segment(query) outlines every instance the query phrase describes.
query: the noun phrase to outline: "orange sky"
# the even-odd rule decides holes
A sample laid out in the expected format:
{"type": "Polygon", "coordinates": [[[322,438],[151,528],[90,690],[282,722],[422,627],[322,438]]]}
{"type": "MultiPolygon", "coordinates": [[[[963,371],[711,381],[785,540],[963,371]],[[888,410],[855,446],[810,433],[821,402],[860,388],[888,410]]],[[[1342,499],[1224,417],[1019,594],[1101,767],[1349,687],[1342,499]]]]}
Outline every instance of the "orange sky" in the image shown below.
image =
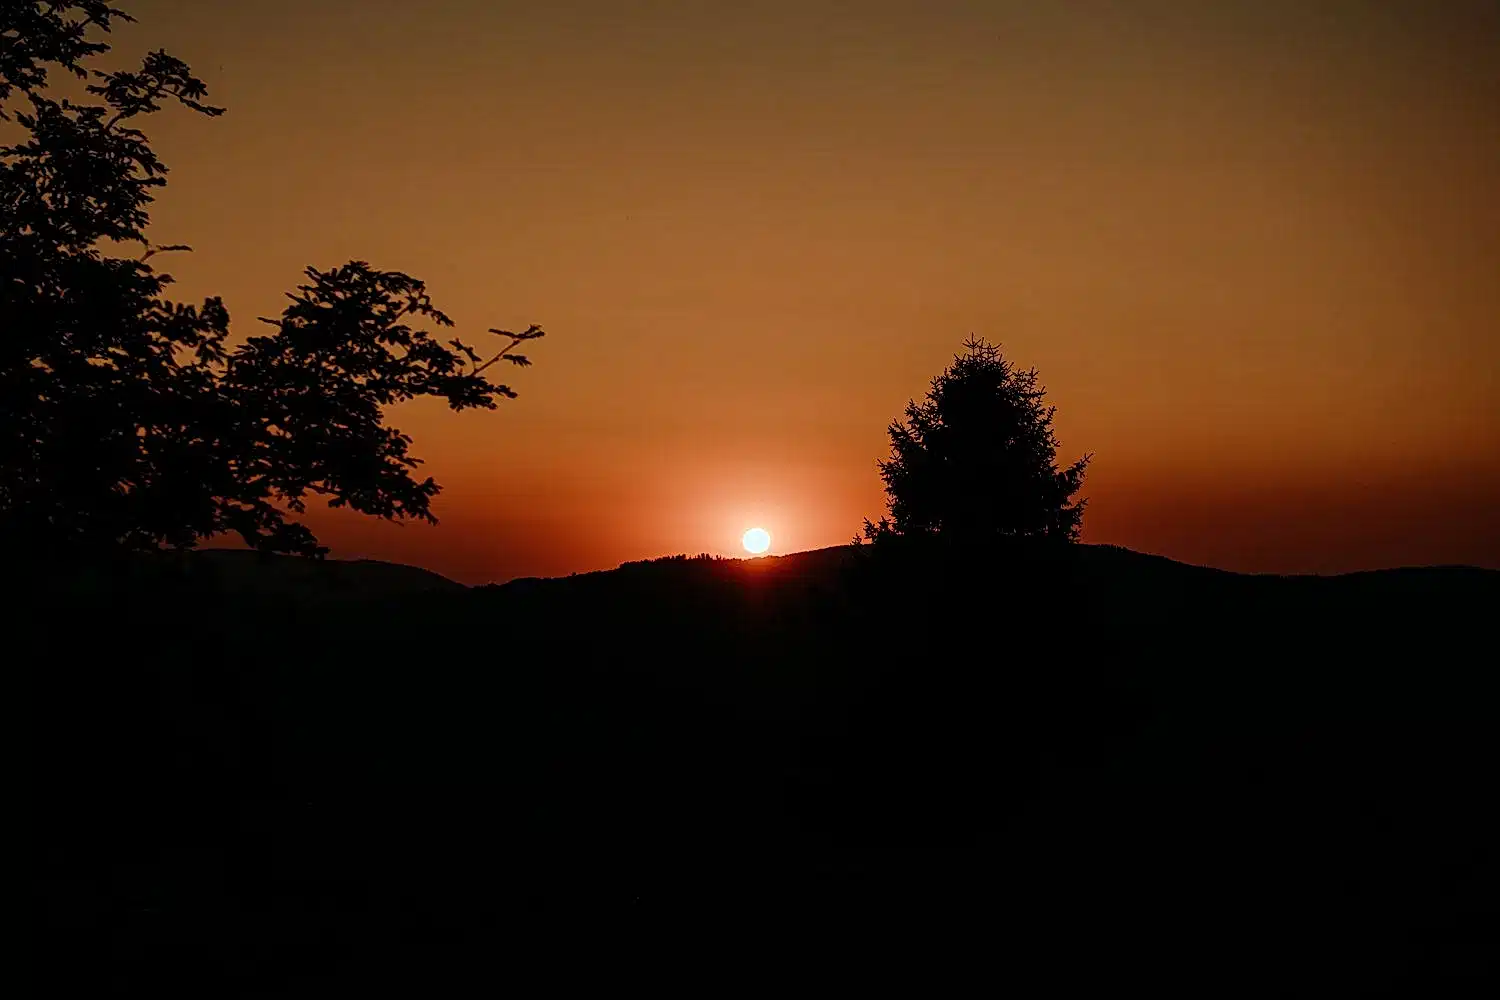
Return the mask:
{"type": "Polygon", "coordinates": [[[1038,366],[1056,404],[1066,458],[1092,450],[1085,538],[1242,570],[1329,571],[1431,561],[1500,565],[1500,58],[1500,7],[1476,2],[882,2],[695,3],[265,0],[249,3],[121,0],[142,22],[116,33],[120,54],[161,46],[188,60],[230,112],[220,120],[160,115],[150,133],[174,173],[155,211],[155,239],[197,247],[169,263],[182,297],[223,294],[242,335],[274,311],[303,268],[358,258],[420,276],[464,331],[541,322],[551,333],[511,381],[522,396],[494,413],[457,415],[419,403],[392,414],[445,490],[437,529],[321,515],[314,522],[336,554],[416,562],[469,582],[590,569],[671,552],[737,552],[740,531],[763,523],[781,552],[840,543],[880,509],[884,427],[972,332],[1002,342],[1013,359],[1038,366]]]}

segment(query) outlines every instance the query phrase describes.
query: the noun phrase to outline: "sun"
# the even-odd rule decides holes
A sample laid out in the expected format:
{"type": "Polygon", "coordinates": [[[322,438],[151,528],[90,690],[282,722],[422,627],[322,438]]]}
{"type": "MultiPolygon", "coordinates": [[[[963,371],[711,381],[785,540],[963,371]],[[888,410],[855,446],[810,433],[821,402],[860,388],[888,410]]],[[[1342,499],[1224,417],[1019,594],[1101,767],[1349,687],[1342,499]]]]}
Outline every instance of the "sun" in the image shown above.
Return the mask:
{"type": "Polygon", "coordinates": [[[765,553],[769,549],[771,542],[771,536],[765,529],[758,527],[752,527],[746,531],[742,537],[743,547],[749,552],[757,555],[765,553]]]}

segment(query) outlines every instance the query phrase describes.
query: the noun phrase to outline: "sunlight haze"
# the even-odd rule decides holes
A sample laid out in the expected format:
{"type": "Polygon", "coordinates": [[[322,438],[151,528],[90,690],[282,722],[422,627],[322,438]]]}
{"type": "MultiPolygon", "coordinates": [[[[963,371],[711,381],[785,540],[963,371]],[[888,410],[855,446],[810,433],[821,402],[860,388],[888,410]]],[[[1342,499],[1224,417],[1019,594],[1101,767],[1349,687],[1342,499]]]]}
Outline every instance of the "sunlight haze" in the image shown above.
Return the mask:
{"type": "Polygon", "coordinates": [[[148,131],[173,173],[153,216],[155,238],[196,248],[165,262],[181,298],[223,294],[241,337],[277,311],[304,267],[359,259],[419,276],[464,335],[543,324],[532,367],[505,374],[521,396],[493,413],[453,414],[434,402],[392,414],[443,488],[436,529],[318,513],[312,520],[334,555],[416,563],[467,582],[586,570],[673,552],[729,553],[751,517],[774,522],[779,553],[844,543],[883,508],[875,462],[887,454],[886,427],[973,333],[1001,343],[1013,361],[1038,368],[1056,406],[1063,461],[1091,451],[1084,538],[1233,569],[1319,572],[1413,563],[1500,563],[1500,422],[1495,401],[1500,303],[1499,16],[1491,3],[889,3],[335,2],[184,3],[142,0],[116,38],[119,62],[159,45],[189,61],[229,113],[214,122],[176,112],[153,118],[148,131]]]}

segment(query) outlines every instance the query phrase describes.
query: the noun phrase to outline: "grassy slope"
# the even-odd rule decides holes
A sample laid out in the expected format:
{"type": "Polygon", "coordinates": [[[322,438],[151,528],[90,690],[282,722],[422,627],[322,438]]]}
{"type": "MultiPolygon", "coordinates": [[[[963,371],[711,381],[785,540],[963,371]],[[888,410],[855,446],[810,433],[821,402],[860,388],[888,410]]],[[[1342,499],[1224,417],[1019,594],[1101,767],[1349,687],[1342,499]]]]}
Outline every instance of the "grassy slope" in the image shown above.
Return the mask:
{"type": "Polygon", "coordinates": [[[876,562],[845,548],[754,561],[666,561],[556,580],[312,605],[203,591],[112,598],[90,636],[69,637],[80,665],[53,669],[42,777],[51,833],[45,887],[69,949],[113,950],[121,974],[149,978],[166,968],[278,989],[318,971],[353,980],[453,968],[617,946],[660,972],[705,949],[758,942],[762,961],[809,952],[842,968],[880,971],[933,936],[953,954],[1025,975],[1179,978],[1217,989],[1260,974],[1346,992],[1481,977],[1499,834],[1484,803],[1496,749],[1493,651],[1484,626],[1500,601],[1500,574],[1457,568],[1318,578],[1242,577],[1108,548],[1080,547],[1064,561],[901,553],[876,562]],[[123,665],[121,643],[136,643],[152,656],[123,665]]]}

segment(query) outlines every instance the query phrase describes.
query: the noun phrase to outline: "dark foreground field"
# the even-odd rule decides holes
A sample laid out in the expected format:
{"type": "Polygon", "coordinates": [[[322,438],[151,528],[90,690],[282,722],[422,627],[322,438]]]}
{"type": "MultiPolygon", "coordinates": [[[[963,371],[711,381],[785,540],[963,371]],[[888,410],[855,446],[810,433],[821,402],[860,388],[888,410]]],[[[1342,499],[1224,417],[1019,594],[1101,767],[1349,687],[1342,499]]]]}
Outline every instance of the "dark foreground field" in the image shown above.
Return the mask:
{"type": "Polygon", "coordinates": [[[371,563],[311,568],[231,553],[30,587],[12,630],[37,697],[28,710],[35,846],[21,861],[39,888],[43,993],[233,996],[559,992],[580,982],[617,991],[853,990],[880,986],[1064,995],[1083,982],[1123,991],[1452,994],[1495,972],[1500,831],[1492,814],[1499,746],[1494,631],[1500,573],[1449,567],[1321,579],[1241,577],[1108,548],[1079,547],[1065,556],[836,549],[756,561],[669,560],[578,577],[465,590],[418,572],[371,563]]]}

